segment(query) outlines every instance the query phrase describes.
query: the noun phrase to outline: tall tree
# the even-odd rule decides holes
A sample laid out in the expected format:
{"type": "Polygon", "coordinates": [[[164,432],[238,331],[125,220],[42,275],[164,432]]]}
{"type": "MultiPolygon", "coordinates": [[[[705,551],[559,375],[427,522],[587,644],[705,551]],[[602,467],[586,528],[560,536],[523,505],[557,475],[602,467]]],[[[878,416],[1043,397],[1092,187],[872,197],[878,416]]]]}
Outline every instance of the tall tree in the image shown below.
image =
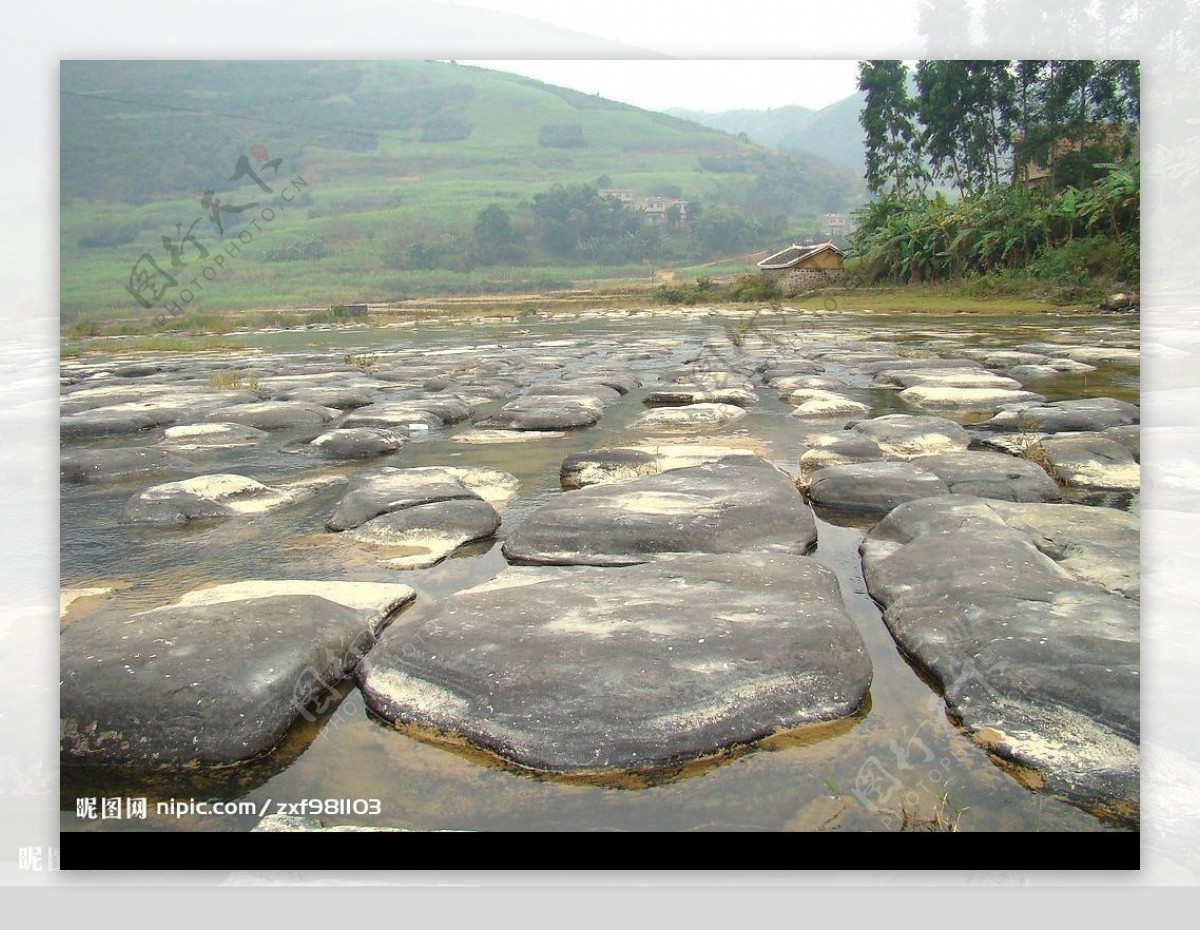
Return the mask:
{"type": "Polygon", "coordinates": [[[923,164],[920,139],[914,120],[918,107],[909,92],[909,73],[903,62],[896,60],[872,60],[859,62],[858,89],[866,94],[866,100],[859,119],[866,135],[866,179],[871,190],[876,194],[889,193],[902,198],[923,189],[928,178],[923,164]]]}

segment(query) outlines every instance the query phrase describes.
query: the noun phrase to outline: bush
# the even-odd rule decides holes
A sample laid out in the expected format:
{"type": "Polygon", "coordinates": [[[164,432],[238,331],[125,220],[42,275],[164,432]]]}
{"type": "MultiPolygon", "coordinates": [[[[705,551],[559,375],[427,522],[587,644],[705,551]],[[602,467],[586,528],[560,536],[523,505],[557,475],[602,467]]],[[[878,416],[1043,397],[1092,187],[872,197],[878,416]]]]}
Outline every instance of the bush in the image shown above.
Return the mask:
{"type": "Polygon", "coordinates": [[[780,299],[782,295],[779,286],[775,281],[760,272],[755,274],[748,274],[741,277],[732,286],[729,293],[729,299],[738,302],[770,302],[780,299]]]}

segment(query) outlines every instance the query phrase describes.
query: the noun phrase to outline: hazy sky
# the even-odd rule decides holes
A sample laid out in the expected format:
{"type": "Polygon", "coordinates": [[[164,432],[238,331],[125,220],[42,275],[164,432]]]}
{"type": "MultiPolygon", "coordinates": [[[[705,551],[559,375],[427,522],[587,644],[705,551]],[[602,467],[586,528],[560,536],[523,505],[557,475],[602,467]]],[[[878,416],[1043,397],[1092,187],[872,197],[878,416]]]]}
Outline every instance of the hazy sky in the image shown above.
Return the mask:
{"type": "Polygon", "coordinates": [[[712,112],[738,108],[763,109],[795,104],[817,109],[855,93],[857,60],[697,60],[651,59],[584,61],[574,60],[467,61],[463,63],[516,73],[653,110],[681,107],[712,112]]]}

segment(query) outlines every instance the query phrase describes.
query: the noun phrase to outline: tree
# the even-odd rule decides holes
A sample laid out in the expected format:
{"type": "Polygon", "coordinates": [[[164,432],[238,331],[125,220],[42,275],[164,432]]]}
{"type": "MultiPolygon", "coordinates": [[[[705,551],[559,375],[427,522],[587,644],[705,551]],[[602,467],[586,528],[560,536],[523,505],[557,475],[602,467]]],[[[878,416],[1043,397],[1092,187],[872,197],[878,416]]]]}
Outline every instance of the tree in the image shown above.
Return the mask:
{"type": "Polygon", "coordinates": [[[493,204],[483,209],[477,216],[474,225],[474,256],[479,263],[486,265],[518,262],[524,257],[525,249],[524,234],[515,228],[508,212],[499,204],[493,204]]]}
{"type": "Polygon", "coordinates": [[[913,120],[918,108],[908,92],[908,69],[899,60],[875,60],[859,62],[858,89],[867,95],[860,121],[866,133],[866,180],[872,192],[878,194],[887,192],[903,198],[922,189],[928,177],[923,166],[920,139],[913,120]]]}

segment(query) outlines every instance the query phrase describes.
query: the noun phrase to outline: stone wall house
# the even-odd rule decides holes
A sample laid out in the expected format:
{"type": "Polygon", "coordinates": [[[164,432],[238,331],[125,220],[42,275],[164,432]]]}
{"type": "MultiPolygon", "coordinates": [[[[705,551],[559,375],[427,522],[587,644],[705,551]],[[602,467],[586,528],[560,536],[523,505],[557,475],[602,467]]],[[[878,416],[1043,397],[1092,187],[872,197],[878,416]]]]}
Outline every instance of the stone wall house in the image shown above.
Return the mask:
{"type": "Polygon", "coordinates": [[[844,272],[844,253],[829,242],[815,244],[794,244],[785,249],[769,256],[756,264],[759,270],[774,281],[785,295],[794,293],[840,277],[844,272]]]}

